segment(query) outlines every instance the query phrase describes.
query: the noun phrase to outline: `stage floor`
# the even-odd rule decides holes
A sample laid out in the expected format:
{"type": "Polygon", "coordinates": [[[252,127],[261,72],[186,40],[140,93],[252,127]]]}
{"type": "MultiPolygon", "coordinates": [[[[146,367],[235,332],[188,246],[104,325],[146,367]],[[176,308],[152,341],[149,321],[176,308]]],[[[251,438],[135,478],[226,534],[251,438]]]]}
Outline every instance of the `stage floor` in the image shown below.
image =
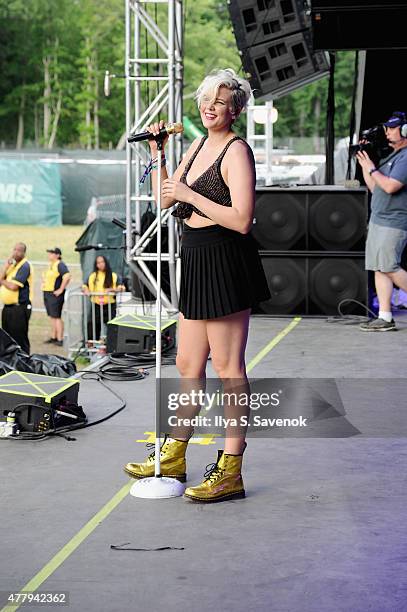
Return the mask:
{"type": "MultiPolygon", "coordinates": [[[[405,530],[407,501],[407,418],[406,414],[407,314],[397,315],[398,332],[372,334],[360,332],[356,326],[330,323],[323,319],[252,318],[247,355],[251,378],[336,378],[348,421],[362,433],[340,438],[249,438],[243,464],[246,499],[199,506],[180,498],[165,500],[141,500],[127,494],[132,482],[121,469],[124,463],[145,458],[145,444],[154,428],[155,370],[144,381],[108,383],[129,403],[125,410],[102,424],[72,434],[77,441],[54,438],[39,442],[0,441],[1,497],[1,606],[6,604],[6,593],[28,590],[44,593],[69,592],[69,610],[80,612],[175,611],[186,608],[199,612],[265,611],[278,612],[400,612],[407,610],[407,535],[405,530]],[[112,550],[110,546],[127,543],[134,548],[177,547],[183,550],[143,551],[112,550]]],[[[213,462],[223,442],[203,437],[188,446],[188,484],[200,483],[206,465],[213,462]]],[[[90,419],[107,413],[119,403],[94,381],[82,381],[79,399],[90,419]]],[[[163,366],[163,377],[177,376],[175,366],[163,366]]],[[[42,610],[44,605],[29,605],[28,610],[42,610]]],[[[49,609],[64,609],[54,604],[49,609]]]]}

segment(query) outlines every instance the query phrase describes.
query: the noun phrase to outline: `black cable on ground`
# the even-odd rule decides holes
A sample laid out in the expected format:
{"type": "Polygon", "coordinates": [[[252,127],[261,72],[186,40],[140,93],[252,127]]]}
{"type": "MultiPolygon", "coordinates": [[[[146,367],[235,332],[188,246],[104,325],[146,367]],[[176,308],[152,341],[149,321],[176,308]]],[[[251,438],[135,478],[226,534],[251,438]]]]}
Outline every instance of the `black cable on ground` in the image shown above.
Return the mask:
{"type": "Polygon", "coordinates": [[[361,302],[355,299],[347,298],[342,300],[338,305],[338,311],[339,315],[337,316],[328,317],[325,322],[332,323],[338,323],[346,325],[359,324],[366,321],[368,318],[367,316],[359,315],[348,315],[344,314],[342,310],[342,306],[346,303],[355,303],[363,308],[371,315],[375,318],[376,314],[367,306],[361,302]]]}
{"type": "MultiPolygon", "coordinates": [[[[108,356],[107,363],[102,364],[99,369],[90,371],[85,370],[77,374],[84,380],[93,380],[99,383],[120,401],[120,406],[116,409],[103,417],[94,421],[65,426],[57,428],[53,427],[43,433],[37,432],[20,432],[20,434],[12,436],[1,437],[0,440],[33,440],[37,441],[46,439],[53,436],[61,436],[69,441],[73,441],[77,439],[64,435],[72,431],[89,427],[102,423],[111,418],[120,412],[126,407],[127,403],[120,395],[104,382],[104,380],[117,381],[131,381],[142,380],[149,374],[148,370],[155,367],[155,354],[151,353],[143,353],[134,355],[123,353],[114,353],[108,356]]],[[[161,361],[162,365],[175,365],[175,354],[170,352],[162,356],[161,361]]],[[[31,406],[37,409],[43,407],[37,404],[22,403],[15,407],[31,406]]],[[[45,410],[49,410],[48,406],[45,410]]]]}
{"type": "MultiPolygon", "coordinates": [[[[35,441],[42,440],[54,436],[61,436],[70,441],[74,441],[77,439],[63,435],[69,432],[93,426],[101,423],[111,418],[120,412],[126,407],[127,403],[123,398],[101,379],[97,372],[82,371],[84,372],[79,374],[82,378],[99,382],[103,386],[114,396],[120,401],[120,406],[108,414],[101,418],[94,421],[78,423],[77,425],[67,425],[56,428],[54,427],[49,429],[43,433],[37,432],[21,432],[17,435],[4,437],[1,437],[0,440],[30,440],[35,441]]],[[[15,407],[15,409],[24,406],[31,406],[37,409],[43,407],[37,404],[32,404],[24,403],[15,407]]],[[[49,410],[49,407],[43,409],[49,410]]]]}

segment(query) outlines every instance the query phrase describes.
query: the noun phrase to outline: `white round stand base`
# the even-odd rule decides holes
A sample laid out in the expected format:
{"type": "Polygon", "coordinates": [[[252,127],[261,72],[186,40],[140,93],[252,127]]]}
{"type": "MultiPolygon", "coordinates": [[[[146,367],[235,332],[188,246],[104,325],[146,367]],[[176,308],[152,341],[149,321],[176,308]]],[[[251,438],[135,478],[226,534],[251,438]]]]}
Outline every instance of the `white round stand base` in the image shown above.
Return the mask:
{"type": "Polygon", "coordinates": [[[141,498],[154,499],[177,497],[182,496],[185,489],[185,485],[174,478],[162,477],[150,477],[148,478],[140,479],[133,484],[130,490],[130,494],[135,497],[141,498]]]}

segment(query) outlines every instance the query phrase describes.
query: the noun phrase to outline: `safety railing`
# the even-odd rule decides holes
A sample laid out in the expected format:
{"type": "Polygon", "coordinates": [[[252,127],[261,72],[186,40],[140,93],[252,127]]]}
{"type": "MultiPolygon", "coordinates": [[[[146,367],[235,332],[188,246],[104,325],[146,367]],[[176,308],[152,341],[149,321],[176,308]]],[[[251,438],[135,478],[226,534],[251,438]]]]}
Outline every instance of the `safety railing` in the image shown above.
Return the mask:
{"type": "Polygon", "coordinates": [[[64,318],[65,326],[65,340],[69,358],[73,358],[81,355],[86,356],[91,358],[96,355],[103,355],[106,351],[107,322],[114,318],[116,310],[116,304],[111,302],[98,304],[90,298],[97,297],[102,297],[106,298],[113,295],[111,293],[101,292],[90,292],[84,293],[80,286],[68,289],[66,293],[64,318]]]}

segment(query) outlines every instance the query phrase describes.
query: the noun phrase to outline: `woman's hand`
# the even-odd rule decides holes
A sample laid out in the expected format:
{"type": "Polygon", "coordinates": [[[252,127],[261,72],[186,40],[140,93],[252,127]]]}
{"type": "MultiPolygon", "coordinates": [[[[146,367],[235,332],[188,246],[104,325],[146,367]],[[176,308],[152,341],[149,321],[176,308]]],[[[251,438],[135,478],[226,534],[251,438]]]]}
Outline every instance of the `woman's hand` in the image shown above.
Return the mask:
{"type": "Polygon", "coordinates": [[[194,193],[194,191],[184,183],[182,182],[171,179],[167,179],[163,181],[162,188],[162,195],[167,198],[172,199],[176,201],[187,202],[191,202],[191,199],[194,193]]]}
{"type": "Polygon", "coordinates": [[[357,159],[363,170],[364,170],[369,173],[369,171],[375,168],[375,165],[370,158],[368,154],[364,151],[359,151],[356,155],[357,159]]]}
{"type": "MultiPolygon", "coordinates": [[[[160,133],[160,130],[166,126],[164,120],[159,120],[161,121],[151,124],[146,127],[146,131],[148,131],[156,136],[160,133]]],[[[158,149],[157,146],[157,141],[154,139],[150,139],[148,142],[150,149],[152,158],[156,158],[158,149]]],[[[163,149],[169,138],[168,134],[162,139],[162,149],[163,149]]]]}

